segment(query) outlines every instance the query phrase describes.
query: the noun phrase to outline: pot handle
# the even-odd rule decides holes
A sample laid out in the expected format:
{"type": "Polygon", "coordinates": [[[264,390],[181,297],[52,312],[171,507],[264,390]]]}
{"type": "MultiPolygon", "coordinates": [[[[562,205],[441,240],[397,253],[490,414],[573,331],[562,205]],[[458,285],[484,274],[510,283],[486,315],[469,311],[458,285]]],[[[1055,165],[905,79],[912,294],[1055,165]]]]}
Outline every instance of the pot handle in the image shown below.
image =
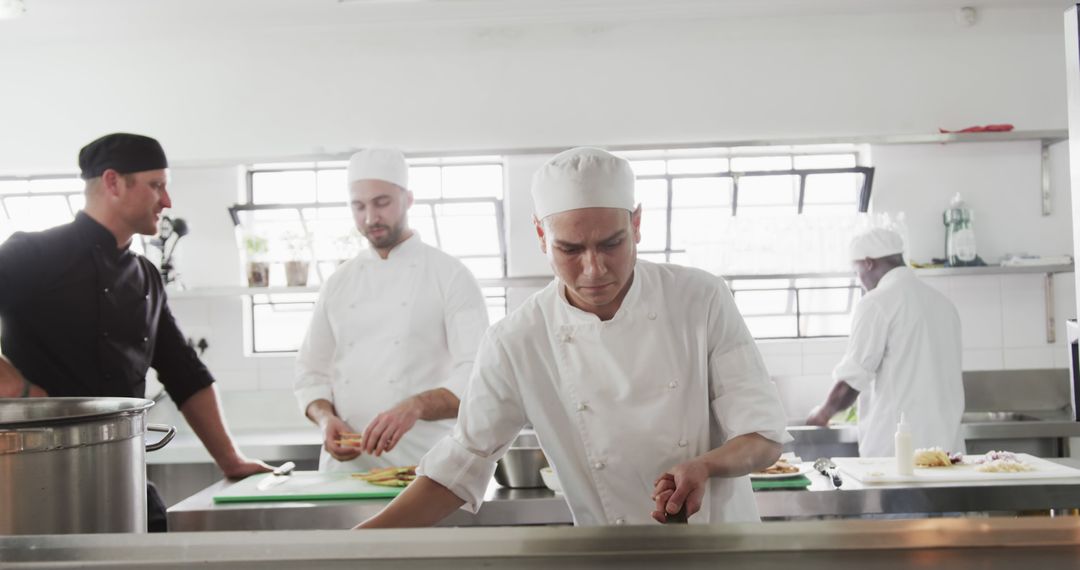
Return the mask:
{"type": "Polygon", "coordinates": [[[162,424],[147,424],[147,431],[165,432],[165,435],[157,442],[146,445],[146,451],[149,452],[158,450],[164,447],[173,439],[176,434],[176,429],[174,426],[162,424]]]}

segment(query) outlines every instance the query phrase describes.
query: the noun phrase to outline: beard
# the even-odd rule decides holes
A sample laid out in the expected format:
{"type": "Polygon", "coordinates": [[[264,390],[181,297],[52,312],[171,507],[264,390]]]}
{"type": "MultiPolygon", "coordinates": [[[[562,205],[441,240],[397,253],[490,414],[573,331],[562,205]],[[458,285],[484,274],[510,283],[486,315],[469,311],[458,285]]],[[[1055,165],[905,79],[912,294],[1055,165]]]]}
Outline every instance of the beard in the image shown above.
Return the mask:
{"type": "Polygon", "coordinates": [[[401,241],[401,237],[404,232],[405,223],[404,220],[393,226],[378,224],[365,227],[362,233],[372,246],[377,249],[387,249],[396,245],[401,241]],[[376,229],[386,230],[384,234],[378,237],[372,237],[371,232],[376,229]]]}
{"type": "Polygon", "coordinates": [[[136,228],[136,233],[138,234],[150,236],[157,235],[159,231],[160,214],[156,215],[152,215],[141,220],[136,228]]]}

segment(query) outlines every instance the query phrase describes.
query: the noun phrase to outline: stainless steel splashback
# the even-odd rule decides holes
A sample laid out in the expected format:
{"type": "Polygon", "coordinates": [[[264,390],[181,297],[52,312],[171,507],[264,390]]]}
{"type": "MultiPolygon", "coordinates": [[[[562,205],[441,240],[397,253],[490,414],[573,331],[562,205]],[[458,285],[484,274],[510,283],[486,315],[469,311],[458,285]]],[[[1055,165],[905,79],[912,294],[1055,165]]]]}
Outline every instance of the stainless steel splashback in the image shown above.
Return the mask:
{"type": "Polygon", "coordinates": [[[1071,394],[1071,381],[1068,369],[1034,369],[1022,370],[968,371],[963,373],[966,409],[969,412],[996,411],[1059,411],[1062,417],[1074,418],[1071,394]]]}

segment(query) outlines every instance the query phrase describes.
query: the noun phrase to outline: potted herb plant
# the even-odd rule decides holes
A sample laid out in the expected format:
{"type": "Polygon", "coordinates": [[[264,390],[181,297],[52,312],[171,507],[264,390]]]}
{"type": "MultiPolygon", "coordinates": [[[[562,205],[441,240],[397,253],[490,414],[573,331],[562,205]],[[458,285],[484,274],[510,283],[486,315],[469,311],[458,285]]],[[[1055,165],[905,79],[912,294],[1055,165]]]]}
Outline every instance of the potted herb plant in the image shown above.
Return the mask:
{"type": "Polygon", "coordinates": [[[270,265],[266,259],[269,249],[268,240],[264,237],[252,234],[245,237],[245,247],[247,254],[247,274],[249,287],[268,287],[269,281],[270,265]]]}
{"type": "Polygon", "coordinates": [[[310,241],[307,235],[299,232],[289,231],[284,233],[283,238],[288,253],[289,259],[285,262],[286,282],[288,286],[306,286],[309,273],[310,241]]]}

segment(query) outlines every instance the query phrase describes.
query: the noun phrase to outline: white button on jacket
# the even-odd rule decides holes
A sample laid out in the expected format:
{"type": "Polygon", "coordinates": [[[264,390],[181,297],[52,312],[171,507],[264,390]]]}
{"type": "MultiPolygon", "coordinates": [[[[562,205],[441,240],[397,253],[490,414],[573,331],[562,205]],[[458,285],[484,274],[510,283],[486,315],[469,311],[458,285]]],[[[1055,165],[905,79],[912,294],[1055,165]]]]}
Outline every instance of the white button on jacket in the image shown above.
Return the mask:
{"type": "MultiPolygon", "coordinates": [[[[478,353],[476,365],[452,435],[442,441],[421,461],[420,472],[441,483],[466,502],[464,508],[476,512],[498,461],[523,425],[530,422],[561,483],[576,525],[605,525],[621,519],[630,524],[651,524],[653,481],[668,468],[717,447],[736,436],[757,432],[776,442],[788,442],[783,409],[756,347],[723,280],[704,272],[672,265],[660,265],[638,260],[631,287],[614,319],[605,322],[566,303],[562,284],[555,281],[489,330],[478,353]],[[588,413],[579,413],[576,402],[588,402],[588,413]],[[668,388],[671,378],[680,378],[678,391],[668,388]],[[568,328],[574,342],[562,342],[568,328]]],[[[701,512],[691,518],[692,523],[759,520],[748,478],[712,478],[701,512]]]]}
{"type": "MultiPolygon", "coordinates": [[[[442,387],[461,397],[465,389],[479,343],[488,324],[487,308],[476,280],[460,261],[426,244],[416,234],[393,249],[384,261],[371,249],[337,268],[321,289],[308,333],[297,355],[295,394],[302,411],[317,398],[332,401],[340,417],[359,432],[379,413],[420,392],[442,387]]],[[[454,426],[453,419],[436,422],[418,421],[394,449],[378,458],[365,455],[346,463],[337,462],[322,450],[319,469],[356,471],[376,467],[413,465],[454,426]]]]}

